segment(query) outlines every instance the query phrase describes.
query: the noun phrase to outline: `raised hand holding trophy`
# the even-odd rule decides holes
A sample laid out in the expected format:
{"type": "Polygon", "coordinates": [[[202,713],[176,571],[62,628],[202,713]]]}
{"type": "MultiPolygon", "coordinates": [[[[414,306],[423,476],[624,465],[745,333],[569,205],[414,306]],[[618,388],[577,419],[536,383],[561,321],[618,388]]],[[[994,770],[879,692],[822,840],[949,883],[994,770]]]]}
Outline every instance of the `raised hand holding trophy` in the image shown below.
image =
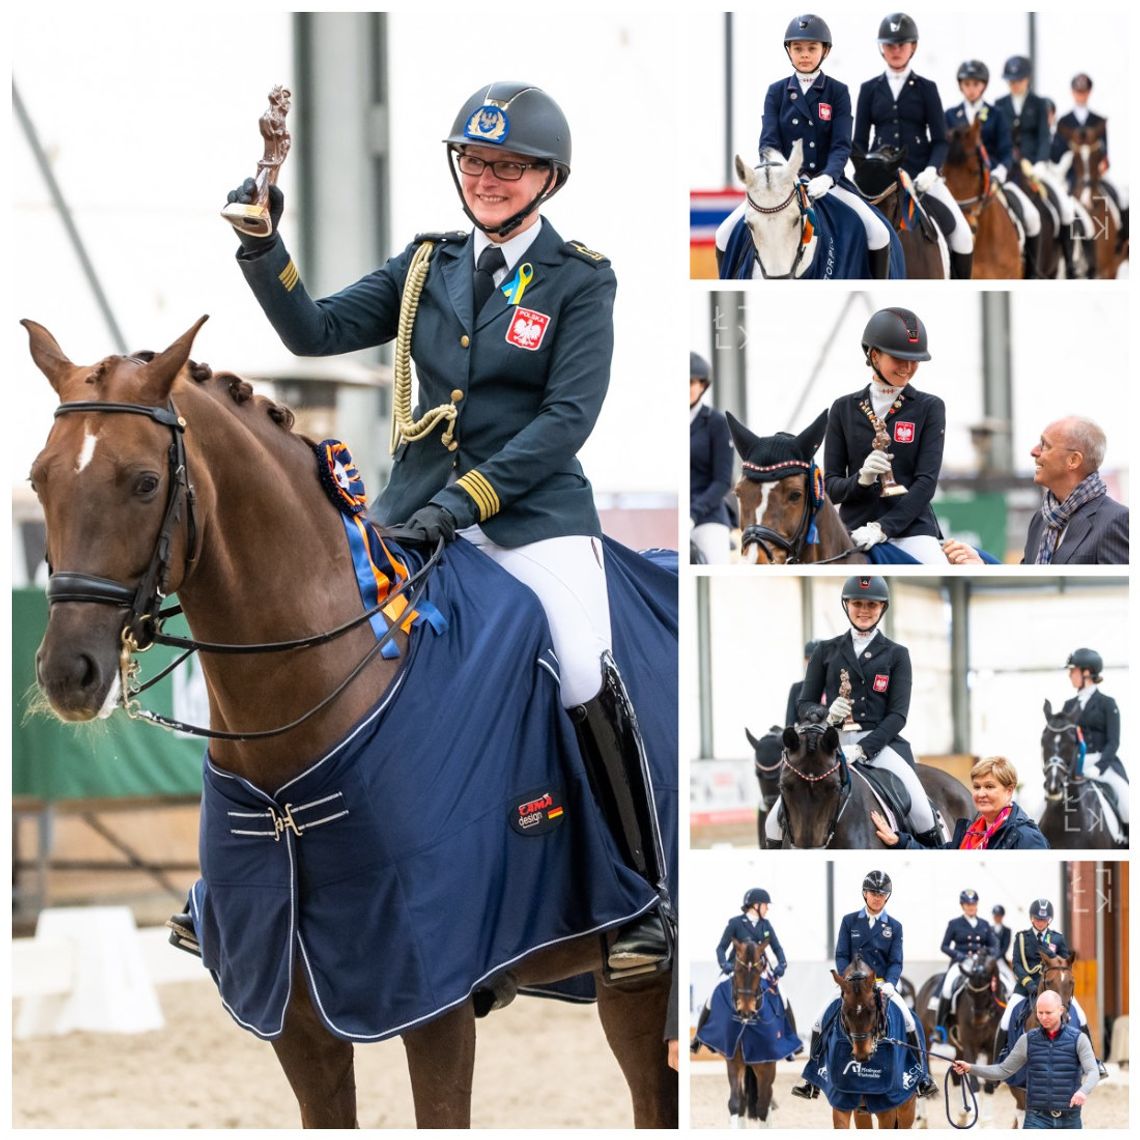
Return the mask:
{"type": "Polygon", "coordinates": [[[248,204],[232,201],[221,212],[224,219],[236,228],[251,236],[268,237],[274,231],[269,209],[269,187],[275,184],[281,167],[290,149],[291,137],[285,126],[285,119],[290,107],[291,92],[279,84],[269,92],[269,106],[261,118],[259,124],[264,143],[264,155],[257,165],[255,202],[248,204]]]}
{"type": "MultiPolygon", "coordinates": [[[[838,696],[846,700],[850,701],[852,690],[849,671],[841,668],[840,673],[840,683],[838,689],[838,696]]],[[[849,714],[840,727],[843,732],[854,732],[861,731],[861,725],[849,714]]]]}
{"type": "MultiPolygon", "coordinates": [[[[886,453],[891,444],[890,435],[885,423],[872,411],[868,411],[868,416],[875,432],[872,445],[873,449],[886,453]]],[[[895,481],[892,471],[889,469],[880,475],[881,497],[890,497],[908,493],[908,489],[895,481]]]]}

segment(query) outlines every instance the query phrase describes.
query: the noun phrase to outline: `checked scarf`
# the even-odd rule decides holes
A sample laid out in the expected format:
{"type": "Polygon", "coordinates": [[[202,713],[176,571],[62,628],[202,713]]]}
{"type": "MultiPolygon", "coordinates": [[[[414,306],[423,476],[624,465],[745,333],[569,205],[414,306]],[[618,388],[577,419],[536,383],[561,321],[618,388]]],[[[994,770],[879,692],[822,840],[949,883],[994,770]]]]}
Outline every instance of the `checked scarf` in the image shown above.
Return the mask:
{"type": "Polygon", "coordinates": [[[1045,525],[1035,559],[1035,564],[1051,564],[1062,533],[1072,517],[1080,507],[1106,494],[1108,489],[1097,471],[1084,478],[1063,502],[1059,502],[1051,491],[1046,491],[1041,508],[1041,514],[1045,525]]]}

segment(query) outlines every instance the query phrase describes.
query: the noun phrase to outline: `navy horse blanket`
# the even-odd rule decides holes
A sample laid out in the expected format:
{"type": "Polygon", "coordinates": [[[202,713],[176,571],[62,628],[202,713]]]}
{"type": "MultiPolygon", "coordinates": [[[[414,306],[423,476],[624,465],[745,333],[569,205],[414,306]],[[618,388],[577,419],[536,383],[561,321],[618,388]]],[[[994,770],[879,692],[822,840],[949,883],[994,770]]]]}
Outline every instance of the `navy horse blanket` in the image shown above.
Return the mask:
{"type": "MultiPolygon", "coordinates": [[[[865,230],[857,214],[837,199],[827,196],[814,201],[811,206],[817,243],[811,263],[800,280],[841,279],[867,279],[871,277],[865,230]]],[[[745,220],[742,216],[731,232],[722,257],[720,275],[721,279],[752,279],[756,253],[751,234],[745,220]]],[[[906,278],[904,251],[894,228],[883,218],[884,223],[890,235],[889,275],[892,280],[906,278]]]]}
{"type": "MultiPolygon", "coordinates": [[[[923,1058],[905,1047],[881,1041],[869,1061],[861,1063],[853,1057],[850,1039],[841,1027],[839,1016],[840,998],[836,998],[828,1008],[822,1022],[823,1030],[819,1055],[810,1059],[803,1069],[803,1076],[821,1089],[832,1107],[845,1111],[852,1111],[861,1107],[872,1113],[890,1111],[916,1094],[916,1087],[924,1072],[923,1058]]],[[[895,1041],[905,1041],[905,1023],[902,1014],[893,1003],[887,1002],[887,1037],[895,1041]]]]}
{"type": "Polygon", "coordinates": [[[732,995],[732,979],[729,975],[714,988],[708,1019],[696,1037],[706,1046],[727,1058],[733,1058],[739,1048],[743,1062],[760,1063],[787,1059],[801,1047],[802,1043],[791,1027],[782,998],[775,987],[769,988],[766,982],[762,983],[762,1002],[756,1017],[745,1022],[736,1015],[732,995]]]}
{"type": "MultiPolygon", "coordinates": [[[[227,1009],[239,1024],[265,1039],[280,1035],[297,962],[304,971],[315,1008],[332,1034],[351,1040],[378,1040],[409,1030],[463,1002],[484,982],[538,949],[620,925],[656,905],[656,894],[622,859],[593,800],[571,721],[559,702],[557,665],[543,611],[535,595],[467,542],[450,544],[429,577],[426,598],[439,614],[414,626],[402,667],[370,713],[330,751],[281,788],[260,789],[205,760],[200,829],[201,878],[192,891],[191,911],[203,954],[227,1009]]],[[[608,540],[605,549],[615,656],[636,707],[654,780],[655,800],[675,900],[677,834],[677,572],[635,554],[608,540]]]]}

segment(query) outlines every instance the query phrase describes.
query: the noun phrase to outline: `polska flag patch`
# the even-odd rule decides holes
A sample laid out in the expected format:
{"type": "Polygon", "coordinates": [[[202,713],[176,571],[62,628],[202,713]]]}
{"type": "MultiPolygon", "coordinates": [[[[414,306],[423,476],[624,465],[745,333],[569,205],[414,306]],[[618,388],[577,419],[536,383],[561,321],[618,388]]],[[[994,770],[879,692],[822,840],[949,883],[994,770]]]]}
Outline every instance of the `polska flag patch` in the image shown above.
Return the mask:
{"type": "Polygon", "coordinates": [[[818,109],[819,118],[823,121],[830,121],[832,118],[832,105],[825,103],[820,103],[818,109]]]}
{"type": "Polygon", "coordinates": [[[883,693],[887,691],[889,682],[889,675],[881,675],[875,675],[873,684],[873,688],[875,692],[883,693]]]}
{"type": "Polygon", "coordinates": [[[900,421],[894,423],[894,442],[908,444],[914,442],[915,432],[915,426],[913,422],[904,422],[900,421]]]}
{"type": "Polygon", "coordinates": [[[515,309],[505,339],[510,343],[524,349],[533,351],[539,348],[551,321],[550,316],[537,311],[521,307],[515,309]]]}

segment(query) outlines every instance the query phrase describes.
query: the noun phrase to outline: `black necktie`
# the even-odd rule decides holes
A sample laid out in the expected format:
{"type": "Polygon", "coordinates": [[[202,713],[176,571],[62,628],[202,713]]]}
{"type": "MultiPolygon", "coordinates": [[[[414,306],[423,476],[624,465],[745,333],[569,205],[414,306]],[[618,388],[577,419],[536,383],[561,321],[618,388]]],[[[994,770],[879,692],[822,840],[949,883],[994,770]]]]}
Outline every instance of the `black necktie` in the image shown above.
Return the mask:
{"type": "Polygon", "coordinates": [[[506,266],[505,258],[500,247],[492,243],[480,254],[473,276],[473,286],[474,312],[477,316],[494,290],[493,274],[506,266]]]}

